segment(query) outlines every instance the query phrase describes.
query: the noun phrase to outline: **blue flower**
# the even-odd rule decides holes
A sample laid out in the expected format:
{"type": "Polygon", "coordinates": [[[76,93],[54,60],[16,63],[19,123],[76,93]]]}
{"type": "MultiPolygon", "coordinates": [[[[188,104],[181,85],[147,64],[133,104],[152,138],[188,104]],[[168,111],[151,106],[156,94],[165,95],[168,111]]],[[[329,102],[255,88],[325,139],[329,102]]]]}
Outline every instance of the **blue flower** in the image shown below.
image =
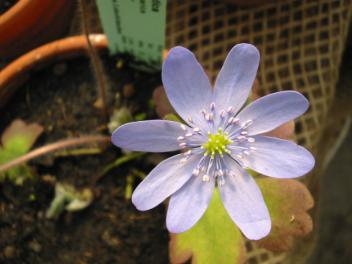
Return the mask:
{"type": "Polygon", "coordinates": [[[261,174],[276,178],[294,178],[304,175],[313,168],[315,161],[310,152],[293,142],[261,135],[303,114],[309,106],[307,99],[296,91],[283,91],[267,95],[256,100],[242,109],[249,95],[258,68],[260,55],[256,48],[249,44],[239,44],[232,48],[228,55],[212,89],[209,79],[191,52],[183,47],[176,47],[171,50],[162,67],[162,81],[171,104],[186,124],[163,120],[142,121],[125,124],[113,132],[112,141],[116,146],[133,151],[160,152],[183,150],[183,153],[168,158],[155,167],[136,189],[132,196],[132,202],[140,211],[148,210],[158,205],[170,195],[166,222],[168,230],[173,233],[184,232],[193,226],[206,211],[215,188],[219,189],[223,204],[231,218],[247,238],[255,240],[262,238],[270,232],[271,226],[270,216],[259,188],[253,178],[245,170],[251,169],[261,174]]]}

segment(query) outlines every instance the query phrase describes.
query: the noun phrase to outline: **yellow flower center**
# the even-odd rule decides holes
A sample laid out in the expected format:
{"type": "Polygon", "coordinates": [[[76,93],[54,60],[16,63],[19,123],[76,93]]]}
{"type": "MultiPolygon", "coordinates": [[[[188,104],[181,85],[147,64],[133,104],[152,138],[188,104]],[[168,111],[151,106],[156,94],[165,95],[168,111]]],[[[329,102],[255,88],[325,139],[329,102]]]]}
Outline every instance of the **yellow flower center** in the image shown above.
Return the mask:
{"type": "Polygon", "coordinates": [[[219,154],[222,158],[224,154],[225,153],[229,153],[229,151],[227,147],[229,144],[233,142],[228,136],[228,133],[223,133],[222,129],[218,129],[217,133],[215,134],[208,133],[208,141],[202,145],[202,148],[206,150],[206,151],[204,155],[211,155],[211,158],[214,158],[216,154],[219,154]]]}

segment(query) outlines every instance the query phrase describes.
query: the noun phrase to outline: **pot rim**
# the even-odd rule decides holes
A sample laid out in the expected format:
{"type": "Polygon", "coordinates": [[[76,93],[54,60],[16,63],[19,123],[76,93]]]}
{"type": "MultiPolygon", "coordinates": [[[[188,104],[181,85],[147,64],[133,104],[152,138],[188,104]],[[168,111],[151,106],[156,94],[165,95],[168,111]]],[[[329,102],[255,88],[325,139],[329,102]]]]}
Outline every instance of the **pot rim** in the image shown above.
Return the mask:
{"type": "MultiPolygon", "coordinates": [[[[88,43],[85,35],[77,35],[68,37],[53,41],[38,47],[26,53],[6,66],[3,70],[0,71],[0,108],[4,107],[13,94],[19,86],[29,79],[31,72],[41,69],[56,61],[78,57],[84,55],[89,56],[88,51],[88,43]]],[[[98,50],[106,50],[108,46],[108,42],[106,36],[103,34],[90,34],[89,37],[93,47],[98,50]]]]}

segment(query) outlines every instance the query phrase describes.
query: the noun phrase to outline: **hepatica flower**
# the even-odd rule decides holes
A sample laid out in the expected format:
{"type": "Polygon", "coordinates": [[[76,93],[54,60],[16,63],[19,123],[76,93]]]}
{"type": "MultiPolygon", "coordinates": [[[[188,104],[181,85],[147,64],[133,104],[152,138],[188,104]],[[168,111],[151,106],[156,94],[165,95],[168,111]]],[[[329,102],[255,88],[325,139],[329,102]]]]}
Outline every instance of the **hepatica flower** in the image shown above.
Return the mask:
{"type": "Polygon", "coordinates": [[[259,239],[267,235],[271,228],[270,216],[260,191],[254,180],[245,169],[250,169],[267,176],[286,179],[302,176],[311,170],[314,165],[314,158],[306,149],[290,141],[261,135],[299,116],[307,110],[309,103],[303,95],[294,91],[284,91],[271,94],[260,98],[243,108],[256,75],[259,62],[259,51],[251,44],[239,44],[232,48],[226,59],[213,88],[207,76],[193,54],[182,46],[171,49],[162,67],[162,79],[169,101],[186,124],[163,120],[142,121],[125,124],[113,132],[112,141],[116,146],[133,151],[162,152],[182,150],[182,153],[168,158],[155,167],[136,189],[132,196],[132,202],[140,211],[148,210],[158,205],[170,195],[166,222],[168,230],[173,233],[179,233],[188,230],[201,218],[208,206],[215,188],[219,189],[223,204],[231,218],[248,239],[259,239]]]}

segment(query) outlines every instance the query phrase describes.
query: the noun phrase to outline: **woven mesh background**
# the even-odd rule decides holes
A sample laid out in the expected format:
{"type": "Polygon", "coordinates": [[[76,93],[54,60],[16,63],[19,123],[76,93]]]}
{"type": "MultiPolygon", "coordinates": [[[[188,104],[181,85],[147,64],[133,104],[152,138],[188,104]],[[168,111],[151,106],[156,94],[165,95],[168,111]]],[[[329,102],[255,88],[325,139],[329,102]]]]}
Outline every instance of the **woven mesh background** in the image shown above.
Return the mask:
{"type": "MultiPolygon", "coordinates": [[[[260,5],[255,7],[241,8],[214,1],[177,0],[168,2],[167,33],[167,47],[181,45],[189,48],[194,52],[201,63],[207,70],[212,80],[214,80],[229,50],[236,44],[242,42],[249,42],[257,46],[261,53],[261,63],[258,75],[260,83],[260,94],[262,95],[277,91],[291,89],[299,91],[309,99],[311,105],[309,111],[296,122],[296,140],[316,154],[320,151],[319,144],[327,122],[329,112],[333,105],[342,53],[343,52],[352,10],[351,1],[347,0],[293,1],[277,1],[278,3],[260,5]]],[[[251,242],[247,242],[247,262],[251,264],[260,263],[285,263],[285,254],[274,254],[258,247],[251,242]]]]}

